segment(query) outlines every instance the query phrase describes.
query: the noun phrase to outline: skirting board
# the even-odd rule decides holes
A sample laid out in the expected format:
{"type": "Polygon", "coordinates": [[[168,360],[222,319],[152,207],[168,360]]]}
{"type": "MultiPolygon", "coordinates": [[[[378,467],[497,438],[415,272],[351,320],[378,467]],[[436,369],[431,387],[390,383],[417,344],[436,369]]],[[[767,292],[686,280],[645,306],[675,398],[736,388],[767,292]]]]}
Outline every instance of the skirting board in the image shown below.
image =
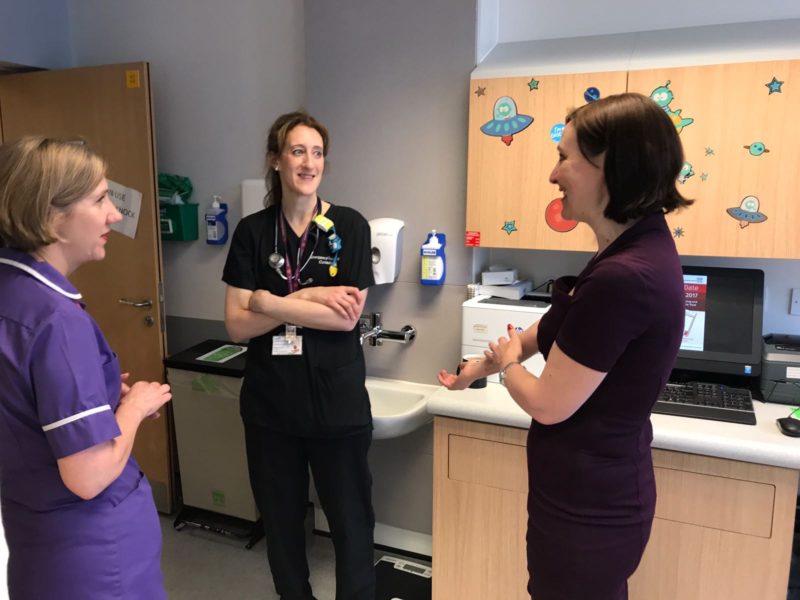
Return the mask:
{"type": "MultiPolygon", "coordinates": [[[[374,533],[374,543],[425,556],[432,556],[432,535],[399,528],[376,522],[374,533]]],[[[327,519],[322,509],[314,506],[314,526],[317,530],[326,532],[330,531],[327,519]]]]}

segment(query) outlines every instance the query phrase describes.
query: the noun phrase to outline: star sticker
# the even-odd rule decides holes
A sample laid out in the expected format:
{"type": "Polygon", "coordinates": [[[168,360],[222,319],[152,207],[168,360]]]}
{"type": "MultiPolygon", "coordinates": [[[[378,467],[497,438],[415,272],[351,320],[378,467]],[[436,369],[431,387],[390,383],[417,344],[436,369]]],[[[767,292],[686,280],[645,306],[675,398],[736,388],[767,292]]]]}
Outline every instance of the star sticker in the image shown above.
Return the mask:
{"type": "Polygon", "coordinates": [[[529,88],[529,91],[538,90],[539,81],[534,78],[532,78],[528,84],[529,88]]]}
{"type": "Polygon", "coordinates": [[[769,90],[769,95],[776,93],[782,93],[781,87],[785,81],[779,81],[773,76],[771,82],[764,84],[769,90]]]}
{"type": "Polygon", "coordinates": [[[478,98],[485,95],[486,88],[481,86],[478,86],[476,90],[474,92],[478,98]]]}
{"type": "Polygon", "coordinates": [[[714,155],[714,151],[713,148],[709,147],[706,147],[705,150],[705,155],[707,156],[714,155]]]}
{"type": "Polygon", "coordinates": [[[706,173],[701,173],[700,177],[701,181],[706,181],[708,177],[708,174],[706,173]]]}
{"type": "Polygon", "coordinates": [[[679,238],[684,236],[684,229],[681,227],[676,227],[673,231],[673,233],[674,237],[679,238]]]}
{"type": "Polygon", "coordinates": [[[517,231],[518,231],[517,227],[515,225],[515,220],[511,220],[513,221],[505,221],[503,226],[501,229],[505,231],[510,236],[512,232],[517,231]]]}

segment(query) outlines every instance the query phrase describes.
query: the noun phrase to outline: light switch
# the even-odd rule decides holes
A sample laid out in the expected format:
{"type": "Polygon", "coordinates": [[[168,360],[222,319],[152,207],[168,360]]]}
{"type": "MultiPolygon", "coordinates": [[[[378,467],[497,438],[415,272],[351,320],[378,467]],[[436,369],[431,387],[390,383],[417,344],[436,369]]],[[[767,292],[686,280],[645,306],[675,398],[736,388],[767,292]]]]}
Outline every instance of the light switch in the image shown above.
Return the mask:
{"type": "Polygon", "coordinates": [[[800,288],[792,288],[791,293],[789,312],[791,314],[800,316],[800,288]]]}

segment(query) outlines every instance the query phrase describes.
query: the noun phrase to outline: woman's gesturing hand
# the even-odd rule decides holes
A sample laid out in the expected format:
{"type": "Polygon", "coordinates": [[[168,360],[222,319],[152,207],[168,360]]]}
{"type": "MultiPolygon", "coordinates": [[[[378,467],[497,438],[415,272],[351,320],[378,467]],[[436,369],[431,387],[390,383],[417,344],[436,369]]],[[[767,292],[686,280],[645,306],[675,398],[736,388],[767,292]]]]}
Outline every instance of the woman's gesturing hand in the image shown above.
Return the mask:
{"type": "Polygon", "coordinates": [[[498,338],[497,342],[490,342],[489,346],[489,350],[485,351],[485,355],[490,364],[499,371],[510,363],[521,361],[522,355],[522,344],[518,333],[512,324],[507,325],[508,338],[498,338]]]}

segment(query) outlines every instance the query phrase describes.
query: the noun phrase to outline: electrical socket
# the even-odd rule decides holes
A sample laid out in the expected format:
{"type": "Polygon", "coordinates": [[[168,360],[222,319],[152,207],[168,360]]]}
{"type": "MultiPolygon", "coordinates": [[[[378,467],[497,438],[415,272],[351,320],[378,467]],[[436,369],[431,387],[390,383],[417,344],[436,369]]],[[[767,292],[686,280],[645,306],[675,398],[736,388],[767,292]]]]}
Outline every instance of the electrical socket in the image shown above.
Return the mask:
{"type": "Polygon", "coordinates": [[[800,288],[792,288],[791,291],[790,303],[789,310],[789,314],[794,315],[800,316],[800,288]]]}

